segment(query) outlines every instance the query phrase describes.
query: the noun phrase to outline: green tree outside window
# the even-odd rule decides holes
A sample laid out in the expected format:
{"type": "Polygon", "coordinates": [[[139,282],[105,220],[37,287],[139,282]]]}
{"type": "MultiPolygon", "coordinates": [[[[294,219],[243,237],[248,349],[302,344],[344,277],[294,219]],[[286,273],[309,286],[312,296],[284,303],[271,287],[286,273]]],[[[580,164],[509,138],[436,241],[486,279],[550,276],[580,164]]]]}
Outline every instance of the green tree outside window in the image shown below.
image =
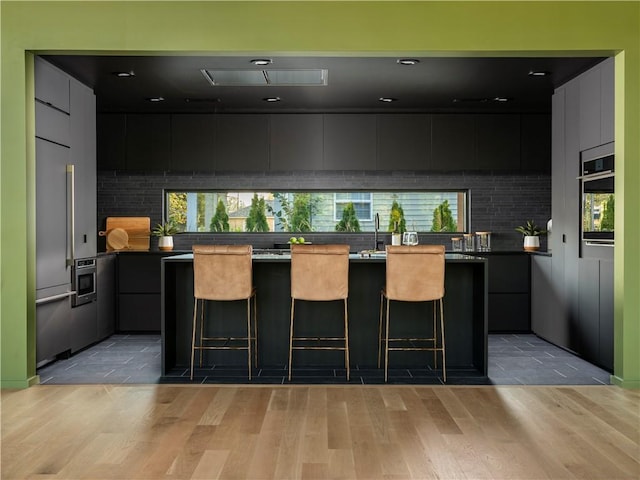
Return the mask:
{"type": "Polygon", "coordinates": [[[360,232],[361,230],[359,222],[356,213],[354,205],[351,201],[344,206],[342,214],[342,218],[336,225],[335,230],[339,232],[360,232]]]}
{"type": "Polygon", "coordinates": [[[404,212],[402,206],[395,200],[394,200],[391,207],[388,231],[395,233],[404,233],[406,230],[406,222],[404,216],[404,212]]]}
{"type": "Polygon", "coordinates": [[[210,231],[215,232],[228,232],[230,229],[229,220],[229,216],[227,213],[226,208],[222,199],[218,199],[215,213],[211,220],[210,225],[210,231]]]}
{"type": "Polygon", "coordinates": [[[245,222],[245,228],[247,232],[268,232],[269,228],[266,215],[266,204],[264,198],[259,198],[256,193],[252,198],[250,210],[247,218],[245,222]]]}
{"type": "Polygon", "coordinates": [[[434,232],[457,232],[457,226],[449,206],[448,200],[445,200],[434,209],[431,231],[434,232]]]}

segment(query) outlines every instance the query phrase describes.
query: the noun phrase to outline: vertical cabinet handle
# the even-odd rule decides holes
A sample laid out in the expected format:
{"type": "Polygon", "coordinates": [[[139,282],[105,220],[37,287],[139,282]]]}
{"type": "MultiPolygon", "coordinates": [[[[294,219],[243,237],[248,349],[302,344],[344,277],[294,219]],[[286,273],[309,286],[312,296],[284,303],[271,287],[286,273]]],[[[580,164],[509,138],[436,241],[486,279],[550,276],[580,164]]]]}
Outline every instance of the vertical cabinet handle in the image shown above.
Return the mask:
{"type": "Polygon", "coordinates": [[[75,169],[73,164],[67,164],[66,167],[67,179],[69,187],[69,204],[68,209],[70,222],[69,227],[70,240],[68,248],[69,257],[67,259],[67,265],[72,267],[75,259],[75,169]]]}

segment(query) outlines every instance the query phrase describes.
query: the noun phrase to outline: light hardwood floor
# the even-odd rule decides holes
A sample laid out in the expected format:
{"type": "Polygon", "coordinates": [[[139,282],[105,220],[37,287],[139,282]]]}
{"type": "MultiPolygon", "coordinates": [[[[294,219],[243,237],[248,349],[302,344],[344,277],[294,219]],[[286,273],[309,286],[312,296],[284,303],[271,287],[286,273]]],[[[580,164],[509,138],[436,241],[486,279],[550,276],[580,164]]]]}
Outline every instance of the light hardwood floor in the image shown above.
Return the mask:
{"type": "Polygon", "coordinates": [[[518,386],[253,386],[100,385],[40,386],[18,391],[2,391],[2,419],[1,470],[3,479],[53,478],[58,479],[318,479],[325,478],[358,479],[640,479],[640,393],[612,386],[548,387],[518,386]]]}

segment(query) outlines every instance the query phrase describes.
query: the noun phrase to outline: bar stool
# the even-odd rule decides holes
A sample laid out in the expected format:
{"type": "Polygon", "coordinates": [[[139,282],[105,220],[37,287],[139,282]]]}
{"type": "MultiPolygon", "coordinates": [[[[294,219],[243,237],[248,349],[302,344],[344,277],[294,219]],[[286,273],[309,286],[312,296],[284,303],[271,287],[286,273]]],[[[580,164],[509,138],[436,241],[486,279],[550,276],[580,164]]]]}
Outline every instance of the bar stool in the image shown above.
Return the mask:
{"type": "Polygon", "coordinates": [[[200,350],[200,366],[202,366],[202,350],[247,350],[248,366],[248,379],[252,378],[252,342],[255,347],[253,351],[254,361],[257,365],[257,323],[256,292],[252,282],[252,247],[248,245],[193,245],[194,287],[194,310],[191,348],[190,379],[193,379],[195,350],[200,350]],[[204,321],[205,301],[237,301],[247,300],[247,337],[205,336],[204,321]],[[199,341],[196,345],[198,325],[198,309],[200,312],[199,341]],[[253,321],[254,327],[252,335],[251,302],[253,298],[253,321]],[[246,341],[246,344],[234,344],[246,341]]]}
{"type": "Polygon", "coordinates": [[[291,381],[292,357],[293,350],[343,350],[345,354],[345,362],[347,382],[350,377],[347,297],[348,299],[349,245],[291,245],[291,308],[288,376],[291,381]],[[316,301],[331,301],[344,300],[344,335],[340,337],[317,336],[313,337],[294,337],[295,300],[316,301]],[[335,345],[341,341],[343,345],[335,345]]]}
{"type": "Polygon", "coordinates": [[[443,308],[445,261],[445,247],[441,245],[419,245],[415,246],[386,246],[386,284],[381,292],[379,326],[378,368],[380,366],[381,350],[384,342],[384,355],[385,383],[388,379],[389,351],[434,351],[434,366],[437,366],[437,352],[441,352],[442,358],[443,379],[446,383],[445,342],[443,308]],[[390,319],[390,301],[411,302],[433,302],[433,336],[429,338],[391,338],[389,333],[390,319]],[[438,321],[438,313],[437,304],[439,308],[440,340],[438,347],[437,325],[438,321]],[[430,343],[430,346],[416,345],[416,342],[430,343]],[[411,344],[408,346],[390,346],[390,342],[396,345],[411,344]],[[383,339],[383,315],[385,321],[383,339]],[[386,310],[383,314],[386,299],[386,310]]]}

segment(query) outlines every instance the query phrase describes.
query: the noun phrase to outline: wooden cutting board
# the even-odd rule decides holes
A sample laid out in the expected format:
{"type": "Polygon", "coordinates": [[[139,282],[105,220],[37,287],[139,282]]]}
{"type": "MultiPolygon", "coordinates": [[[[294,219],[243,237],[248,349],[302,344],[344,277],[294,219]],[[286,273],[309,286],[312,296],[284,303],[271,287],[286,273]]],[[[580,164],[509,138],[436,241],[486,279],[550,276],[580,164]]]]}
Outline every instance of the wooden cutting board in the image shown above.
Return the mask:
{"type": "MultiPolygon", "coordinates": [[[[150,246],[150,217],[107,217],[106,222],[106,228],[107,234],[114,229],[123,229],[127,234],[128,238],[128,242],[125,248],[129,250],[148,251],[150,246]]],[[[108,243],[107,250],[111,251],[108,243]]]]}

